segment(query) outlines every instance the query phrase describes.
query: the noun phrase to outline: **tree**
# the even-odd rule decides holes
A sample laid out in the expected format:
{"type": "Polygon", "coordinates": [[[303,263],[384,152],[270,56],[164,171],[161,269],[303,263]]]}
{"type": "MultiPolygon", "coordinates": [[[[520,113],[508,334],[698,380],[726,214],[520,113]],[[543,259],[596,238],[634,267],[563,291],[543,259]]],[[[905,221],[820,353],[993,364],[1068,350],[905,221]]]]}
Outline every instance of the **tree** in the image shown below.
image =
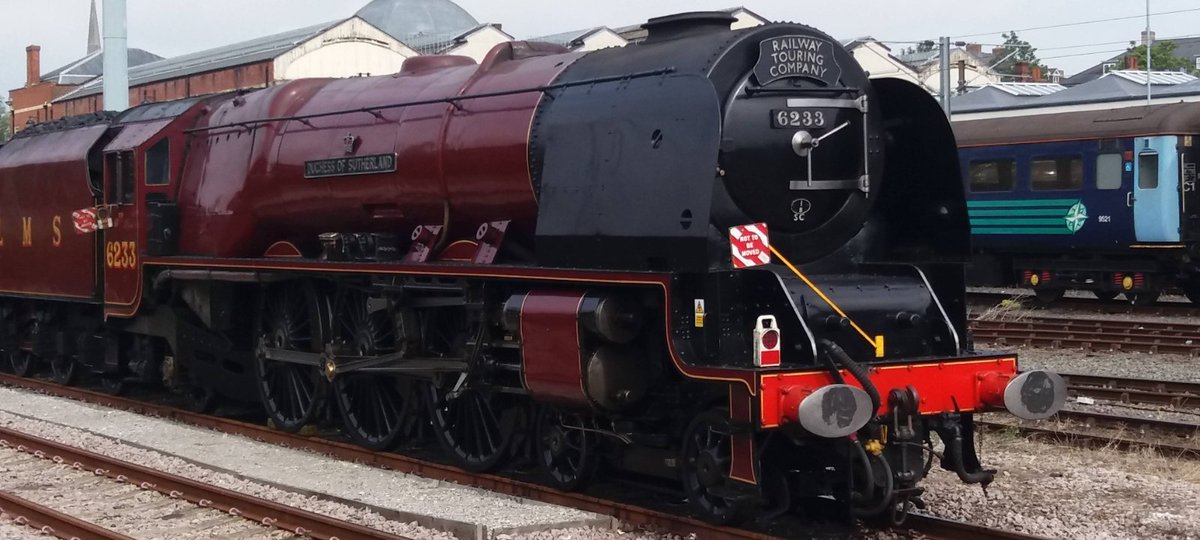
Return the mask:
{"type": "Polygon", "coordinates": [[[937,48],[937,42],[934,40],[924,40],[919,42],[916,47],[909,47],[901,50],[901,54],[906,55],[911,55],[917,53],[923,53],[932,51],[937,48]]]}
{"type": "MultiPolygon", "coordinates": [[[[1194,74],[1198,73],[1191,59],[1179,57],[1175,55],[1176,44],[1171,41],[1158,41],[1153,44],[1151,51],[1151,69],[1158,71],[1183,71],[1194,74]]],[[[1146,69],[1146,46],[1143,44],[1131,49],[1126,53],[1125,58],[1119,69],[1126,67],[1129,57],[1136,58],[1140,69],[1146,69]]]]}
{"type": "Polygon", "coordinates": [[[0,144],[1,144],[7,141],[9,136],[10,122],[10,112],[4,104],[3,102],[0,102],[0,144]]]}
{"type": "Polygon", "coordinates": [[[991,61],[999,63],[993,67],[994,71],[1003,75],[1019,75],[1017,65],[1023,63],[1027,64],[1030,71],[1036,66],[1044,72],[1048,71],[1045,65],[1041,63],[1036,54],[1036,49],[1028,42],[1019,38],[1014,30],[1001,35],[1005,40],[1003,47],[1006,52],[991,61]]]}

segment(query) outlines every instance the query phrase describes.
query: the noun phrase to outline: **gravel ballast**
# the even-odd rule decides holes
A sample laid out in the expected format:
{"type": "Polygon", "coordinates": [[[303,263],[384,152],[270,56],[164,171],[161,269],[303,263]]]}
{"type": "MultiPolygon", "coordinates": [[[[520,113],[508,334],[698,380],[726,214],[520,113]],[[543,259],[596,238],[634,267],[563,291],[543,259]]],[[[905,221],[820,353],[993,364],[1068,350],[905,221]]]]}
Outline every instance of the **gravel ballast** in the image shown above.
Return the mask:
{"type": "Polygon", "coordinates": [[[931,514],[1052,538],[1079,539],[1200,539],[1200,485],[1200,462],[1166,458],[1149,453],[1128,453],[1111,450],[1086,450],[1045,444],[1005,435],[984,436],[982,459],[985,466],[998,468],[1000,472],[985,494],[979,487],[961,484],[956,475],[936,467],[926,482],[927,492],[924,498],[931,514]]]}
{"type": "Polygon", "coordinates": [[[537,530],[581,526],[610,526],[612,519],[577,510],[535,502],[367,466],[158,419],[9,388],[0,388],[0,425],[26,433],[229,488],[376,527],[387,523],[389,532],[422,538],[452,538],[456,536],[408,523],[417,522],[454,531],[459,538],[474,538],[516,529],[537,530]],[[391,512],[391,518],[327,499],[342,500],[391,512]],[[438,525],[427,518],[444,521],[438,525]]]}

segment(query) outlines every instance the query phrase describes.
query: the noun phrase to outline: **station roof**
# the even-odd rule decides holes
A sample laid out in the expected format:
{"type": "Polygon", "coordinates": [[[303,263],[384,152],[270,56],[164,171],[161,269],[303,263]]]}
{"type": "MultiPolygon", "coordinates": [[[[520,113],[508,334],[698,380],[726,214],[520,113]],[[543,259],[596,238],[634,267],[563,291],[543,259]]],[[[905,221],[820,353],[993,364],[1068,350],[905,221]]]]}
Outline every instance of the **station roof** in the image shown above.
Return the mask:
{"type": "MultiPolygon", "coordinates": [[[[958,113],[993,111],[1008,109],[1077,105],[1128,100],[1146,96],[1146,72],[1118,70],[1110,72],[1099,78],[1087,83],[1065,88],[1059,85],[1054,85],[1058,90],[1039,96],[1013,99],[991,96],[987,94],[973,95],[995,86],[1029,84],[1034,83],[1002,83],[956,97],[952,102],[954,111],[958,113]]],[[[1200,84],[1194,84],[1199,80],[1190,74],[1169,71],[1149,73],[1153,96],[1200,94],[1200,84]]],[[[1019,91],[1034,92],[1030,86],[1019,91]]]]}
{"type": "MultiPolygon", "coordinates": [[[[192,74],[257,62],[276,57],[342,22],[338,21],[303,28],[242,42],[132,67],[129,72],[130,87],[186,76],[192,74]]],[[[103,93],[103,82],[101,78],[95,78],[90,82],[56,100],[63,101],[103,93]]]]}
{"type": "Polygon", "coordinates": [[[1028,105],[1033,99],[1052,94],[1064,90],[1064,86],[1051,83],[993,83],[973,91],[952,98],[953,111],[981,110],[1022,107],[1028,105]]]}
{"type": "Polygon", "coordinates": [[[532,38],[531,41],[546,42],[569,47],[574,43],[581,42],[588,37],[605,29],[603,26],[594,27],[532,38]]]}
{"type": "MultiPolygon", "coordinates": [[[[103,51],[95,51],[81,58],[43,75],[41,81],[51,81],[63,85],[75,85],[84,83],[101,75],[103,70],[103,51]]],[[[162,57],[144,50],[131,47],[128,51],[128,66],[133,67],[164,59],[162,57]]]]}
{"type": "Polygon", "coordinates": [[[479,22],[465,10],[450,0],[374,0],[358,11],[356,15],[415,49],[414,40],[425,37],[455,35],[463,33],[480,26],[479,22]]]}
{"type": "Polygon", "coordinates": [[[1193,132],[1200,121],[1200,108],[1194,103],[1181,102],[1175,103],[1097,110],[1080,111],[1041,115],[1034,118],[1024,116],[957,121],[952,124],[958,144],[965,146],[980,145],[1025,143],[1134,136],[1193,132]]]}
{"type": "Polygon", "coordinates": [[[489,24],[477,24],[471,27],[462,30],[447,33],[412,36],[400,41],[414,50],[423,55],[441,54],[462,43],[470,34],[487,27],[495,25],[489,24]]]}

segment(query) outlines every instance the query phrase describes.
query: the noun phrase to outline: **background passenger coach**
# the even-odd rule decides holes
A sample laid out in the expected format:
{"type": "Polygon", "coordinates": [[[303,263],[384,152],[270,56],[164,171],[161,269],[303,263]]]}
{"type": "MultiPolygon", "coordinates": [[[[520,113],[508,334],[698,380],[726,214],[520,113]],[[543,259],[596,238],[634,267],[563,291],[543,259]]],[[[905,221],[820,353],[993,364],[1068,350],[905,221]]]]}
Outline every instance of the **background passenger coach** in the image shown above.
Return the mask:
{"type": "Polygon", "coordinates": [[[1200,302],[1200,195],[1196,192],[1198,153],[1195,140],[1200,133],[1200,110],[1192,102],[1160,105],[954,122],[966,184],[976,262],[971,271],[973,284],[1030,286],[1042,302],[1054,301],[1070,289],[1089,290],[1100,299],[1112,299],[1121,294],[1135,305],[1153,303],[1166,288],[1177,287],[1193,302],[1200,302]]]}

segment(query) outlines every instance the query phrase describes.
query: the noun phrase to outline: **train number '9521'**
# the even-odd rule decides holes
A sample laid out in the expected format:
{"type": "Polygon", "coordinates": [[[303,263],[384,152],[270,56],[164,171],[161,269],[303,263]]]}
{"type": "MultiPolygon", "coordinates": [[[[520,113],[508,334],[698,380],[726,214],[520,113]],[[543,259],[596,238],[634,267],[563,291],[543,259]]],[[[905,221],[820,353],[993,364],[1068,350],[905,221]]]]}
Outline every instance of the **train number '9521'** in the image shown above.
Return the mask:
{"type": "Polygon", "coordinates": [[[111,241],[106,243],[105,252],[105,259],[106,267],[112,269],[131,269],[135,268],[137,261],[137,250],[136,243],[131,241],[111,241]]]}

